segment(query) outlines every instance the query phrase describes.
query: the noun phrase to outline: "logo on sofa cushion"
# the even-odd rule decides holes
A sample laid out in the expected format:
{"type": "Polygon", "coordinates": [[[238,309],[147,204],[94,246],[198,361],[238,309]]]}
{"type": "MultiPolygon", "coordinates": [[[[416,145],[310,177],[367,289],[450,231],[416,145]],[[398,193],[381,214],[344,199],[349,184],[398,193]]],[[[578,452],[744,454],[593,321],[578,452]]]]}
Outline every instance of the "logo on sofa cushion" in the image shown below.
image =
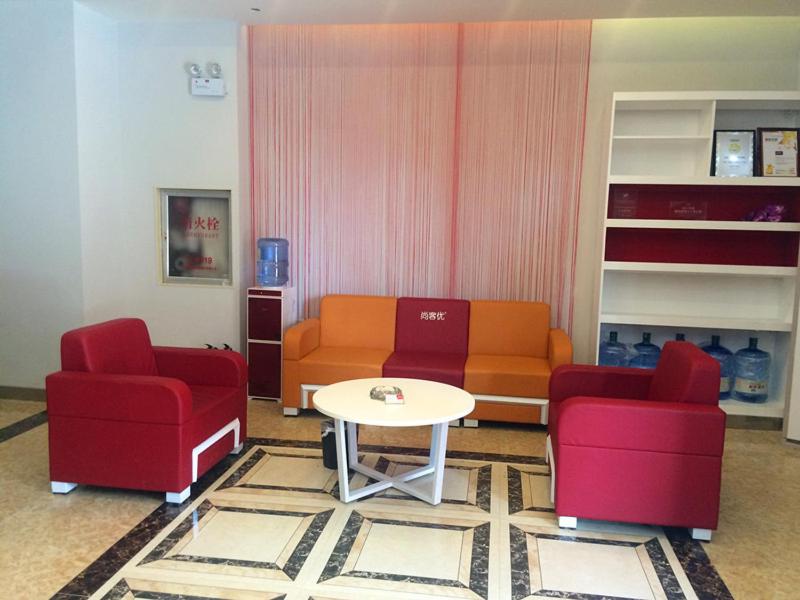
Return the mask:
{"type": "Polygon", "coordinates": [[[445,320],[445,316],[447,311],[442,311],[434,312],[422,311],[420,314],[420,320],[434,320],[441,321],[445,320]]]}

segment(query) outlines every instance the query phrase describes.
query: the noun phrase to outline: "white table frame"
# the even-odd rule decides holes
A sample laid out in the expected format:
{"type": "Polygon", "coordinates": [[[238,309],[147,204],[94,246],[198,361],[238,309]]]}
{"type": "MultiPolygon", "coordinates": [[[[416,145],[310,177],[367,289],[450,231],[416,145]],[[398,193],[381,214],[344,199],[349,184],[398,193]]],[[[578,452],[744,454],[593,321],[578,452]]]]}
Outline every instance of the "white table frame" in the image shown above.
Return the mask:
{"type": "Polygon", "coordinates": [[[347,422],[341,419],[334,419],[337,454],[340,501],[347,503],[393,487],[410,495],[434,505],[441,503],[445,463],[446,450],[449,422],[432,424],[432,436],[428,464],[392,477],[364,465],[358,462],[357,437],[357,428],[355,422],[347,422]],[[348,468],[378,481],[357,489],[351,492],[348,468]],[[407,482],[433,473],[431,494],[409,485],[407,482]],[[348,430],[345,437],[345,426],[348,430]]]}

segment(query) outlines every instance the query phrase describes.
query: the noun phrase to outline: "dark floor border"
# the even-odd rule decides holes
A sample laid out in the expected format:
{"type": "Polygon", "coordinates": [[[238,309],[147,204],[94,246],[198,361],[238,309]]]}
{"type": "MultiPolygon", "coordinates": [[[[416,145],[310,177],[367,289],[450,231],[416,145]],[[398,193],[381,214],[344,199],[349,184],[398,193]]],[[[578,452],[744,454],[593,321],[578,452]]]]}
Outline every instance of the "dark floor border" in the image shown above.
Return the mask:
{"type": "Polygon", "coordinates": [[[7,399],[21,400],[44,401],[46,400],[46,393],[44,389],[22,387],[4,386],[0,386],[0,398],[7,399]]]}
{"type": "MultiPolygon", "coordinates": [[[[86,599],[99,589],[193,501],[203,493],[253,446],[260,445],[284,447],[321,448],[321,442],[287,440],[267,438],[248,438],[242,453],[235,455],[229,455],[193,484],[190,498],[180,505],[162,504],[114,544],[53,596],[52,600],[65,600],[86,599]]],[[[700,600],[720,599],[732,600],[732,596],[699,542],[691,538],[686,529],[674,528],[664,528],[671,545],[689,580],[700,600]]],[[[527,464],[544,464],[543,457],[455,451],[447,451],[447,457],[452,458],[527,464]]],[[[428,455],[429,449],[389,446],[365,445],[358,446],[364,451],[393,454],[428,455]]],[[[150,494],[163,495],[159,493],[140,492],[150,494]]]]}
{"type": "Polygon", "coordinates": [[[7,441],[32,429],[48,421],[46,411],[42,411],[14,423],[1,429],[0,430],[0,443],[7,441]]]}
{"type": "Polygon", "coordinates": [[[683,569],[700,600],[733,600],[733,596],[711,562],[702,545],[691,537],[687,529],[682,528],[664,527],[665,533],[683,569]]]}

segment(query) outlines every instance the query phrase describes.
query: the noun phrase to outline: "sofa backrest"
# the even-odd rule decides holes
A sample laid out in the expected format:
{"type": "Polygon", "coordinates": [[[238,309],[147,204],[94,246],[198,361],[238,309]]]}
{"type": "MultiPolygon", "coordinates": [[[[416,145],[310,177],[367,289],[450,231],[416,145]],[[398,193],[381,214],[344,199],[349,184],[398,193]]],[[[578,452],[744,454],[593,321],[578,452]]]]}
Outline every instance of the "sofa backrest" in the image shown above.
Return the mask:
{"type": "Polygon", "coordinates": [[[320,309],[320,345],[332,347],[349,347],[394,350],[395,324],[397,299],[393,297],[347,295],[329,295],[322,298],[320,309]]]}
{"type": "Polygon", "coordinates": [[[718,361],[689,342],[670,341],[664,345],[650,385],[649,399],[667,402],[681,402],[718,405],[720,386],[720,369],[718,361]]]}
{"type": "Polygon", "coordinates": [[[141,319],[131,318],[121,318],[72,330],[64,334],[61,339],[61,354],[62,370],[109,374],[134,375],[158,375],[155,358],[146,324],[141,319]]]}
{"type": "Polygon", "coordinates": [[[527,356],[547,359],[550,327],[550,309],[548,304],[539,302],[505,301],[471,301],[469,336],[469,354],[527,356]]]}
{"type": "Polygon", "coordinates": [[[465,300],[405,297],[398,299],[395,350],[399,352],[429,352],[462,354],[466,357],[468,346],[470,303],[465,300]]]}

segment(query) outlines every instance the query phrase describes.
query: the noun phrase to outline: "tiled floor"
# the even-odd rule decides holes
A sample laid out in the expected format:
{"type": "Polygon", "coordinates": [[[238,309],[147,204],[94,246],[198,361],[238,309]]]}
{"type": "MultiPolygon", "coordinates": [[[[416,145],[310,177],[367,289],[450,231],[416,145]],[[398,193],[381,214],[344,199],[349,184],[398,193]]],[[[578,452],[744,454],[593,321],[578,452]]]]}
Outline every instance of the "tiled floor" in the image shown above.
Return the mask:
{"type": "MultiPolygon", "coordinates": [[[[214,582],[197,573],[187,580],[182,575],[199,567],[254,571],[253,564],[272,566],[255,570],[273,574],[265,578],[260,597],[282,597],[281,589],[264,595],[297,567],[308,541],[325,521],[331,525],[314,541],[313,577],[324,577],[325,598],[378,598],[363,586],[365,580],[385,580],[384,598],[403,577],[407,596],[430,593],[430,581],[462,582],[450,592],[469,590],[476,569],[475,536],[500,536],[500,529],[480,530],[480,518],[491,522],[481,490],[487,474],[475,460],[452,461],[447,474],[443,523],[395,492],[342,511],[332,495],[336,482],[317,460],[275,451],[265,463],[262,458],[232,487],[209,493],[204,514],[188,527],[202,526],[203,536],[178,540],[150,561],[149,572],[160,572],[163,563],[181,577],[165,575],[153,591],[207,595],[214,582]],[[234,530],[242,540],[267,524],[272,532],[269,543],[241,543],[226,549],[224,540],[234,530]],[[408,543],[423,549],[411,554],[413,565],[394,559],[387,568],[386,539],[392,539],[397,549],[408,543]],[[296,488],[297,499],[287,504],[285,488],[296,488]],[[450,549],[461,547],[458,557],[450,549]]],[[[162,495],[81,487],[64,497],[49,494],[47,471],[47,425],[40,425],[0,444],[0,577],[8,598],[44,598],[54,594],[162,503],[162,495]]],[[[727,434],[720,530],[704,548],[735,598],[797,598],[800,527],[800,447],[784,443],[779,432],[729,430],[727,434]]],[[[600,573],[607,595],[645,597],[659,576],[659,560],[653,559],[652,531],[638,536],[581,531],[578,539],[563,539],[548,510],[546,479],[535,465],[514,465],[490,475],[508,482],[507,534],[511,548],[526,549],[517,571],[526,573],[528,589],[580,592],[600,573]],[[589,566],[579,573],[562,569],[565,561],[589,566]]],[[[496,425],[476,429],[451,429],[448,450],[543,456],[544,432],[528,428],[496,425]]],[[[320,419],[312,413],[284,419],[277,405],[253,400],[249,411],[251,437],[318,441],[320,419]]],[[[429,429],[402,431],[362,427],[361,444],[425,447],[429,429]]],[[[0,424],[42,411],[43,403],[0,400],[0,424]]],[[[374,456],[376,469],[406,470],[414,459],[374,456]]],[[[154,582],[134,577],[124,585],[145,589],[154,582]]],[[[508,588],[511,597],[525,597],[519,580],[508,588]]],[[[683,577],[681,568],[674,568],[677,578],[683,577]]],[[[480,575],[473,580],[480,592],[480,575]]]]}

